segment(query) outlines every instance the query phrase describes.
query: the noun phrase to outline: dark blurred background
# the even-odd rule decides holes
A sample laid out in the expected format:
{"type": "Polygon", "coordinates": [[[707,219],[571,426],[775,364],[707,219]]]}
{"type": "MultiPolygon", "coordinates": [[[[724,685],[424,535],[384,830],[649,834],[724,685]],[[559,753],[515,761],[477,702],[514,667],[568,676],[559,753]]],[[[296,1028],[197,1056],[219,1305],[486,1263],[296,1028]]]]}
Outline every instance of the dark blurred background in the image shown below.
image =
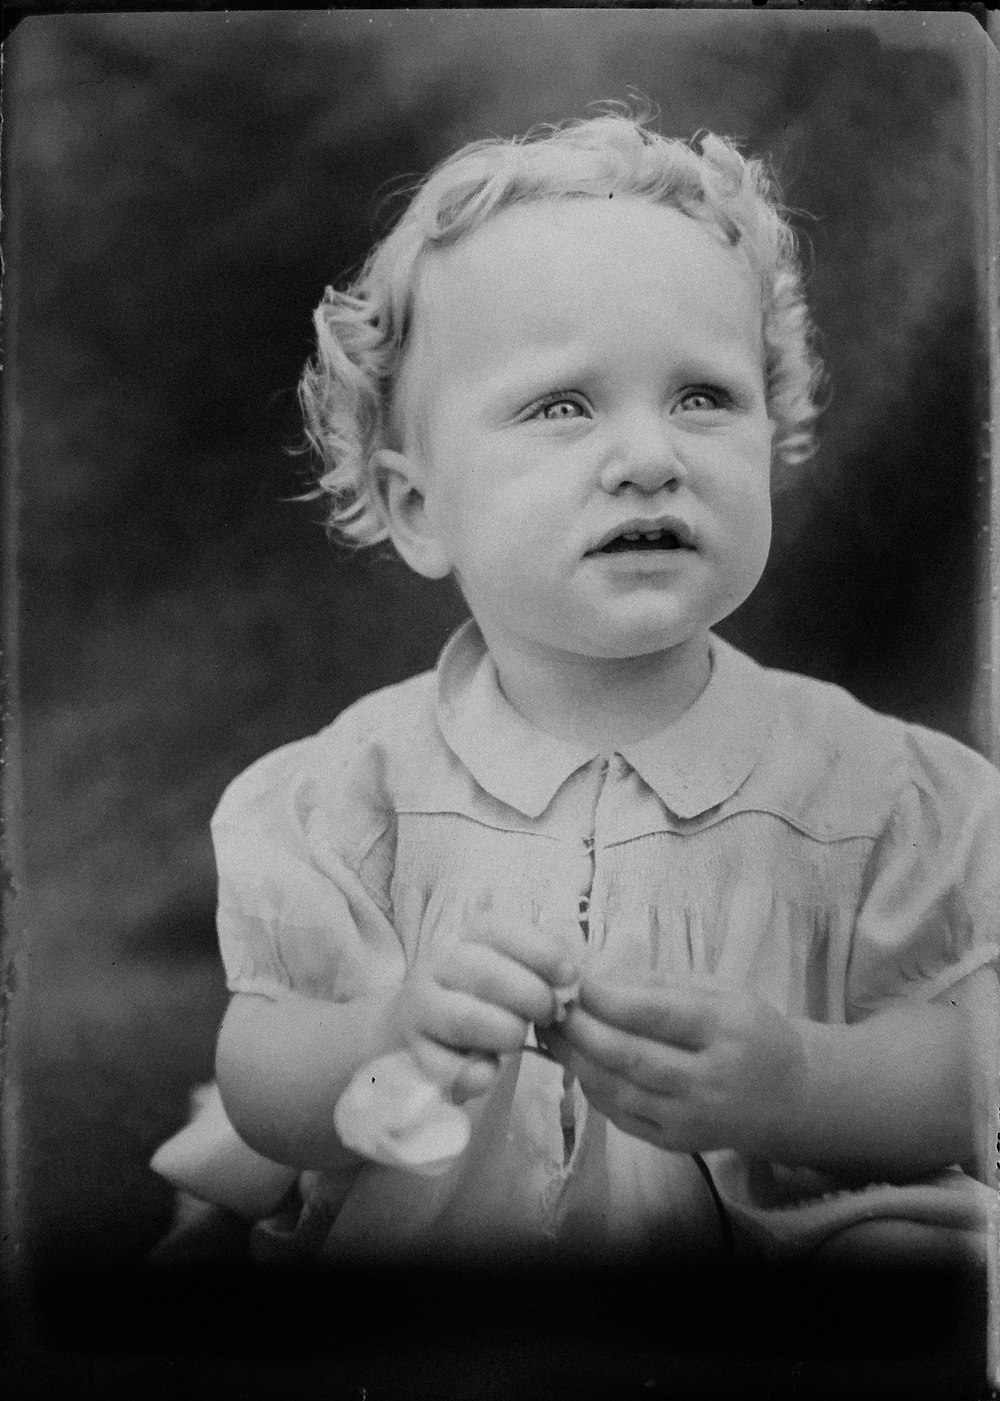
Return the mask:
{"type": "Polygon", "coordinates": [[[20,675],[27,928],[15,1020],[22,1089],[18,1192],[31,1259],[134,1261],[167,1225],[170,1194],[144,1167],[155,1145],[184,1119],[189,1084],[208,1075],[224,994],[215,952],[209,816],[225,784],[258,754],[319,727],[360,694],[429,666],[463,610],[449,590],[412,578],[385,554],[346,558],[325,542],[318,505],[291,501],[308,484],[294,389],[323,287],[356,267],[398,206],[390,192],[465,141],[583,113],[588,102],[639,90],[659,105],[668,134],[713,128],[773,157],[805,244],[811,297],[833,390],[816,458],[778,486],[774,556],[763,585],[722,631],[761,660],[835,680],[873,704],[986,744],[976,679],[981,570],[976,544],[988,401],[981,247],[984,34],[967,15],[421,10],[399,12],[59,16],[26,21],[8,44],[5,79],[6,436],[19,490],[20,675]]]}

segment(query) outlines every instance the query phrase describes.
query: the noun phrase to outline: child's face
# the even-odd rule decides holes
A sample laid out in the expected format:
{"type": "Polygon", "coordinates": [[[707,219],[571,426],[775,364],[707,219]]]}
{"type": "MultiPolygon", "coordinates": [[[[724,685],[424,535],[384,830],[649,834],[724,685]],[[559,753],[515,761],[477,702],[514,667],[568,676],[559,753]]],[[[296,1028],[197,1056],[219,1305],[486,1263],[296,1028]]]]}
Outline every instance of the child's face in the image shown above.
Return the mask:
{"type": "Polygon", "coordinates": [[[421,418],[419,478],[423,502],[418,526],[432,546],[416,562],[425,573],[453,571],[494,652],[504,646],[609,658],[645,655],[689,642],[732,611],[751,593],[763,570],[769,549],[771,425],[766,411],[759,294],[740,255],[676,210],[631,198],[532,203],[506,210],[459,244],[428,260],[417,303],[417,334],[404,392],[421,418]],[[629,535],[660,530],[659,540],[629,540],[629,535]]]}

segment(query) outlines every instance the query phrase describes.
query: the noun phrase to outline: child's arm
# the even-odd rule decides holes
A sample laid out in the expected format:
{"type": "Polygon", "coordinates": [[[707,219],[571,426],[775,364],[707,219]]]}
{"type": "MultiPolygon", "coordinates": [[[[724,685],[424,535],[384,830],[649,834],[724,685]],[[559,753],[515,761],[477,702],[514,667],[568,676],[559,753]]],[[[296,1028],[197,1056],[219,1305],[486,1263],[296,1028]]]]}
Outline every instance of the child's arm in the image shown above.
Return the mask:
{"type": "Polygon", "coordinates": [[[786,1017],[759,1000],[720,985],[669,989],[624,988],[587,978],[582,986],[580,1004],[546,1041],[579,1079],[588,1098],[623,1130],[670,1149],[693,1151],[729,1147],[779,1162],[813,1167],[864,1180],[903,1180],[974,1157],[970,1020],[957,995],[955,1005],[909,1004],[881,1012],[854,1026],[825,1025],[786,1017]]]}
{"type": "Polygon", "coordinates": [[[487,1090],[498,1072],[497,1055],[521,1048],[531,1021],[547,1026],[555,1012],[553,990],[577,976],[557,935],[534,926],[502,927],[483,924],[457,943],[447,943],[413,965],[399,987],[376,991],[348,1002],[332,1003],[291,995],[275,1000],[241,993],[234,996],[222,1025],[217,1052],[217,1077],[227,1112],[240,1137],[264,1156],[295,1167],[331,1170],[358,1162],[358,1156],[339,1142],[332,1112],[352,1076],[364,1064],[394,1050],[409,1050],[431,1078],[453,1089],[454,1098],[467,1098],[487,1090]]]}
{"type": "MultiPolygon", "coordinates": [[[[872,1180],[904,1180],[955,1164],[975,1168],[976,1150],[973,1080],[972,1025],[958,989],[952,1006],[933,1003],[900,1004],[849,1027],[801,1022],[808,1066],[807,1093],[799,1123],[789,1125],[785,1161],[794,1161],[872,1180]]],[[[972,978],[994,976],[988,968],[972,978]]]]}

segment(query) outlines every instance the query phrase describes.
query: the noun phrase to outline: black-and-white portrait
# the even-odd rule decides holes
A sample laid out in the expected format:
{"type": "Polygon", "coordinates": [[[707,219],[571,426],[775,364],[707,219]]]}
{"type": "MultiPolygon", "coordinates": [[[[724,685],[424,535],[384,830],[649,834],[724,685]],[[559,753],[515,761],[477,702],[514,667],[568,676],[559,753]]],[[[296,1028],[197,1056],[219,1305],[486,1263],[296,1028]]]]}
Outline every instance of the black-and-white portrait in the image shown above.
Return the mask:
{"type": "Polygon", "coordinates": [[[52,15],[24,20],[6,43],[4,112],[5,832],[4,1238],[17,1394],[130,1395],[167,1369],[183,1394],[597,1398],[643,1394],[980,1395],[1000,1381],[997,1133],[1000,923],[996,520],[998,55],[985,18],[959,13],[715,10],[427,10],[52,15]]]}

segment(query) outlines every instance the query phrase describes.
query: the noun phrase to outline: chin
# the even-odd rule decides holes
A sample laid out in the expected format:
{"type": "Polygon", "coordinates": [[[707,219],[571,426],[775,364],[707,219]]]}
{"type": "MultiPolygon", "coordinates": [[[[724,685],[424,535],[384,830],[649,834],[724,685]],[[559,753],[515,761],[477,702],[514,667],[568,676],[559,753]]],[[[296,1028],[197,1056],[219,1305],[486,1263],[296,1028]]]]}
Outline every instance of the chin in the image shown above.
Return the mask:
{"type": "Polygon", "coordinates": [[[700,616],[694,619],[683,617],[639,619],[623,626],[597,631],[595,654],[611,657],[636,657],[671,651],[705,636],[714,619],[700,616]]]}
{"type": "Polygon", "coordinates": [[[677,630],[637,631],[624,636],[601,638],[589,638],[585,646],[579,649],[587,655],[608,660],[618,659],[625,660],[664,653],[693,642],[707,633],[707,627],[690,630],[677,630]]]}

